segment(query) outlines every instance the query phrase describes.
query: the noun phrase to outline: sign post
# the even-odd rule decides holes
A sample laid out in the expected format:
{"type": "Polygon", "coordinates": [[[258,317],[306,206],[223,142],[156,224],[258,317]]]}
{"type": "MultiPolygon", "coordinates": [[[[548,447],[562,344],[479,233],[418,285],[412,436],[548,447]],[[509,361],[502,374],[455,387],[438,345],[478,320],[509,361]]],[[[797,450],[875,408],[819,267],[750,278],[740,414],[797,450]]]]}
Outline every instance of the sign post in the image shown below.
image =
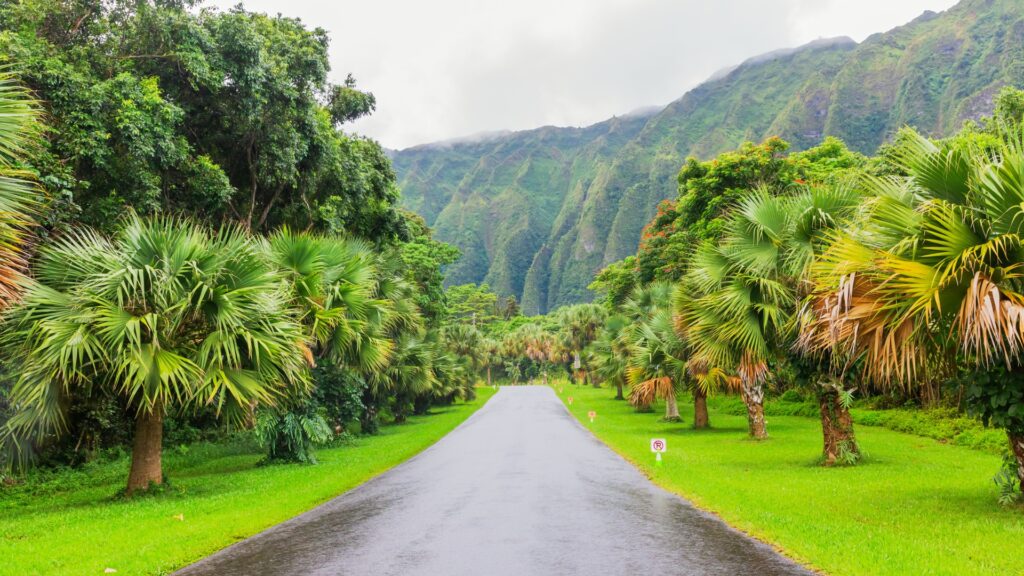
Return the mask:
{"type": "Polygon", "coordinates": [[[588,412],[588,416],[591,424],[593,423],[597,415],[596,412],[592,410],[588,412]]]}
{"type": "Polygon", "coordinates": [[[651,439],[650,444],[651,451],[656,454],[655,466],[662,466],[662,457],[661,455],[667,451],[667,444],[665,439],[659,438],[651,439]]]}

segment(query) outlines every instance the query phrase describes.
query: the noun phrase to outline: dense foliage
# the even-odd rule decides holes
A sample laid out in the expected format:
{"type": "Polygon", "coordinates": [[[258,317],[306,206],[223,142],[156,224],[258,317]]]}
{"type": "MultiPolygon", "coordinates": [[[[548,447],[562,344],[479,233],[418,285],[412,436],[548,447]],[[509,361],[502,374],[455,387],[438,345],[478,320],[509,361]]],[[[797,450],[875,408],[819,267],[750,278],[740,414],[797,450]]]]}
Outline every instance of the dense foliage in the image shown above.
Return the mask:
{"type": "Polygon", "coordinates": [[[315,447],[358,433],[373,434],[386,416],[399,422],[434,405],[471,397],[484,365],[457,353],[460,343],[444,330],[449,315],[441,270],[459,259],[459,250],[436,240],[421,218],[397,208],[399,194],[389,159],[377,142],[342,131],[343,125],[375,110],[374,96],[357,89],[351,76],[339,85],[328,83],[328,37],[296,19],[247,12],[241,7],[222,12],[187,1],[28,0],[0,6],[0,61],[13,67],[0,80],[0,292],[6,305],[24,284],[27,292],[9,311],[3,324],[6,370],[0,389],[0,437],[8,463],[81,464],[108,450],[132,449],[128,494],[163,482],[161,446],[223,436],[225,428],[251,430],[271,461],[315,462],[315,447]],[[27,230],[36,214],[43,225],[27,283],[22,281],[27,230]],[[41,102],[44,124],[38,123],[30,91],[41,102]]]}
{"type": "Polygon", "coordinates": [[[373,95],[358,91],[351,77],[339,86],[328,83],[327,32],[308,28],[299,20],[233,10],[226,12],[195,8],[192,1],[25,0],[0,6],[0,62],[15,66],[25,84],[45,103],[48,125],[44,145],[32,153],[30,163],[52,198],[51,227],[82,222],[110,233],[128,209],[143,215],[161,212],[182,212],[212,224],[232,222],[262,232],[283,225],[352,234],[381,241],[407,238],[408,232],[397,208],[398,191],[390,164],[378,143],[339,131],[339,126],[374,110],[373,95]]]}

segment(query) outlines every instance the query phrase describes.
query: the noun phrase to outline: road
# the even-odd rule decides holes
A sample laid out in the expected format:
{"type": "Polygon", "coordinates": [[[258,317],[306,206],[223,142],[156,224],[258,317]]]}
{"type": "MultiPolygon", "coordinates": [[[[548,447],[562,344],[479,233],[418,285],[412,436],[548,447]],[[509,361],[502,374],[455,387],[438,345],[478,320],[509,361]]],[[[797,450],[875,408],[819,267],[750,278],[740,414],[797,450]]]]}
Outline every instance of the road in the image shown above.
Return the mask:
{"type": "Polygon", "coordinates": [[[182,576],[213,575],[358,575],[589,576],[638,574],[671,575],[808,575],[807,571],[653,484],[576,422],[549,387],[506,387],[452,433],[413,459],[311,511],[232,546],[176,573],[182,576]]]}

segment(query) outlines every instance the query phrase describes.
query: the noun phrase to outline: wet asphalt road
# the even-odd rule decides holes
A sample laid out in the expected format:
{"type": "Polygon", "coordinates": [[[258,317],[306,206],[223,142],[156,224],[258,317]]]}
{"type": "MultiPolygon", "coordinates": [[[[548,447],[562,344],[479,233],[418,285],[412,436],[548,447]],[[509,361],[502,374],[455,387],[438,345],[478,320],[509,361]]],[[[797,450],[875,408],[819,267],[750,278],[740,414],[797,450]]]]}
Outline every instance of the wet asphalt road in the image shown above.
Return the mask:
{"type": "Polygon", "coordinates": [[[463,424],[431,448],[385,474],[309,512],[234,545],[177,573],[181,575],[356,575],[591,576],[639,574],[674,575],[806,575],[810,573],[653,484],[584,429],[569,415],[551,389],[543,387],[504,388],[463,424]]]}

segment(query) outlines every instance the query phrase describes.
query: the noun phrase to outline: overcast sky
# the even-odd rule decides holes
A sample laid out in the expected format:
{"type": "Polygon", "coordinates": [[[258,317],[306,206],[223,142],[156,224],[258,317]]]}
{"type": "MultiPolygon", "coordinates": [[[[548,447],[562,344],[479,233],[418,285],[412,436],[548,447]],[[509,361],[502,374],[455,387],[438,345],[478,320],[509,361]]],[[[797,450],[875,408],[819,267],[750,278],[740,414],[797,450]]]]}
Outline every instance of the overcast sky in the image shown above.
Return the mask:
{"type": "MultiPolygon", "coordinates": [[[[668,104],[717,70],[766,51],[799,45],[821,37],[849,36],[858,41],[907,22],[926,10],[942,11],[957,3],[951,0],[335,0],[245,0],[246,9],[301,18],[306,24],[327,29],[332,39],[330,53],[333,80],[337,82],[352,72],[361,87],[377,95],[377,113],[347,128],[376,138],[386,147],[397,148],[495,130],[532,128],[544,125],[586,125],[642,107],[668,104]]],[[[237,5],[237,0],[214,0],[211,4],[225,8],[237,5]]]]}

